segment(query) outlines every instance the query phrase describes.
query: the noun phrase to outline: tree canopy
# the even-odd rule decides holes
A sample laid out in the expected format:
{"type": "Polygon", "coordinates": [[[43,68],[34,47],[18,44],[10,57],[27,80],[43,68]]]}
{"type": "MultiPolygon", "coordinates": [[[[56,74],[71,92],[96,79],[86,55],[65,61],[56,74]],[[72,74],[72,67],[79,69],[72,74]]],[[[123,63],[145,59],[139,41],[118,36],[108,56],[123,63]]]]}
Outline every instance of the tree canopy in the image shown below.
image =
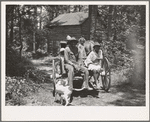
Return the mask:
{"type": "Polygon", "coordinates": [[[131,45],[130,42],[135,39],[137,41],[139,38],[143,38],[140,40],[145,40],[145,5],[6,5],[6,45],[9,49],[10,47],[14,50],[17,51],[20,57],[31,57],[35,55],[39,50],[41,54],[49,53],[49,39],[52,32],[46,26],[55,18],[59,15],[64,13],[83,12],[89,12],[89,17],[91,17],[90,22],[90,39],[94,39],[96,41],[102,42],[103,40],[104,47],[107,51],[107,55],[111,55],[116,49],[119,51],[124,52],[126,51],[123,45],[127,44],[131,49],[131,45]],[[104,40],[98,30],[102,30],[105,35],[106,39],[104,40]],[[132,36],[134,39],[128,38],[132,36]],[[47,44],[47,48],[45,48],[46,46],[47,44]]]}

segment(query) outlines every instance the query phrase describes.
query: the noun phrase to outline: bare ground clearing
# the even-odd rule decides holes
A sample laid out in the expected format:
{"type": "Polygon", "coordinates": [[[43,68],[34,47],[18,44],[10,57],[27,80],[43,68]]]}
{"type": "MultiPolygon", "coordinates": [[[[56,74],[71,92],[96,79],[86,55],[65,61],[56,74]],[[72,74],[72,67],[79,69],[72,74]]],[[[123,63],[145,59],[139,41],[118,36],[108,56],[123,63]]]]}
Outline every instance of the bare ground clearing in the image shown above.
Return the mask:
{"type": "MultiPolygon", "coordinates": [[[[145,106],[145,89],[142,87],[141,86],[137,87],[132,86],[128,83],[126,83],[125,79],[126,79],[121,72],[112,72],[111,79],[112,79],[111,83],[111,87],[108,93],[104,92],[106,91],[101,90],[97,92],[95,91],[90,91],[85,93],[84,91],[80,92],[74,92],[73,95],[73,99],[71,103],[72,105],[77,106],[145,106]],[[86,97],[83,95],[87,94],[87,96],[86,97]]],[[[40,88],[39,88],[38,92],[32,94],[24,98],[25,104],[25,106],[61,106],[61,104],[59,103],[53,102],[54,99],[52,93],[53,88],[53,84],[51,83],[42,83],[40,88]]],[[[32,60],[32,61],[37,68],[46,72],[49,74],[51,74],[52,67],[50,63],[50,59],[49,57],[38,60],[32,60]]]]}

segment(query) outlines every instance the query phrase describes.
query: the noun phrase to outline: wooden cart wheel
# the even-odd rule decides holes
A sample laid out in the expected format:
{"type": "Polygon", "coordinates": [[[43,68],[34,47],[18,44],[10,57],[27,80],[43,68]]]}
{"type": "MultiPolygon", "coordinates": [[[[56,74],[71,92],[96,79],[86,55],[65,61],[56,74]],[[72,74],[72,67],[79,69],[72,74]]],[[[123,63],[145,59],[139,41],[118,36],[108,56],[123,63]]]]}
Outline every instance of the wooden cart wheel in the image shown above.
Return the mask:
{"type": "Polygon", "coordinates": [[[55,75],[59,74],[60,69],[59,71],[60,66],[59,68],[59,62],[54,61],[57,59],[58,61],[58,58],[56,58],[52,60],[52,67],[53,65],[52,73],[51,77],[53,78],[53,84],[54,90],[53,91],[53,95],[55,98],[56,90],[56,85],[55,87],[56,83],[56,78],[57,76],[55,75]]]}
{"type": "MultiPolygon", "coordinates": [[[[53,95],[54,96],[55,89],[56,89],[55,87],[56,83],[55,85],[56,80],[56,76],[57,77],[61,76],[61,65],[60,67],[61,63],[60,65],[60,60],[57,61],[53,60],[53,76],[52,74],[53,78],[54,83],[53,81],[54,86],[54,90],[53,95]]],[[[73,91],[80,91],[84,90],[84,87],[80,87],[82,88],[73,88],[73,91]]],[[[67,75],[67,74],[66,73],[66,75],[67,75]]],[[[83,77],[83,76],[82,75],[82,77],[83,77]]],[[[77,78],[77,77],[76,76],[76,78],[77,78]]],[[[74,80],[75,80],[75,79],[74,78],[74,80]]]]}
{"type": "Polygon", "coordinates": [[[110,89],[111,83],[111,73],[110,64],[107,58],[105,56],[102,62],[102,67],[104,70],[101,74],[102,85],[102,89],[106,91],[107,93],[109,89],[110,89]]]}
{"type": "Polygon", "coordinates": [[[54,69],[55,67],[55,71],[57,74],[61,74],[61,69],[60,62],[55,62],[55,63],[54,67],[55,65],[54,69]]]}

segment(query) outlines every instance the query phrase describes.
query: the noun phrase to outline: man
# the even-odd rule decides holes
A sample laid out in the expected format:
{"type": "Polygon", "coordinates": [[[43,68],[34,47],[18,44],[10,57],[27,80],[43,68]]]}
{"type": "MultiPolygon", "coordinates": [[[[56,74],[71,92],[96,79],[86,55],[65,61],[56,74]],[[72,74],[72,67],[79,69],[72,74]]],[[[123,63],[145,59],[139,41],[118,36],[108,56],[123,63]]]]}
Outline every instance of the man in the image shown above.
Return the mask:
{"type": "Polygon", "coordinates": [[[65,68],[68,72],[68,79],[69,85],[72,90],[73,86],[73,82],[74,72],[75,70],[80,71],[84,73],[84,80],[83,87],[88,90],[92,90],[93,89],[89,87],[88,82],[89,74],[88,69],[82,66],[79,66],[78,60],[79,52],[77,46],[78,41],[73,37],[68,40],[68,45],[65,49],[64,54],[65,68]]]}
{"type": "Polygon", "coordinates": [[[60,44],[61,48],[65,48],[67,44],[67,42],[65,41],[60,41],[60,44]]]}
{"type": "Polygon", "coordinates": [[[89,71],[90,69],[93,73],[94,81],[95,81],[96,89],[99,89],[99,83],[98,79],[100,74],[101,71],[102,73],[101,62],[103,58],[102,51],[101,49],[100,51],[100,44],[97,42],[95,42],[93,47],[93,51],[91,52],[90,53],[87,57],[86,61],[85,59],[85,64],[88,68],[89,71]]]}

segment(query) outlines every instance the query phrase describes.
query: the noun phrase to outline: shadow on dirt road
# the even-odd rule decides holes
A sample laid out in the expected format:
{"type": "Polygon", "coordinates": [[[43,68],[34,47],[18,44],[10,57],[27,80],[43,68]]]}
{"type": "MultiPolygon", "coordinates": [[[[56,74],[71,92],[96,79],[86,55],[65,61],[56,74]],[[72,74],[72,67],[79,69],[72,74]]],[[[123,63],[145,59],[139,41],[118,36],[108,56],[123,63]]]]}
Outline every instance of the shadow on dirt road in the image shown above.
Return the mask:
{"type": "Polygon", "coordinates": [[[128,83],[124,84],[123,84],[116,86],[115,85],[113,89],[116,89],[110,93],[113,94],[119,94],[117,95],[121,97],[120,98],[115,100],[111,102],[107,102],[110,104],[112,104],[116,106],[144,106],[146,105],[145,100],[146,99],[145,96],[145,87],[143,86],[134,86],[128,83]]]}
{"type": "MultiPolygon", "coordinates": [[[[145,106],[145,87],[140,87],[142,86],[135,87],[128,83],[118,80],[118,82],[116,82],[116,81],[118,74],[113,73],[112,76],[111,87],[108,93],[103,90],[95,91],[87,91],[73,92],[73,95],[71,104],[74,106],[145,106]]],[[[54,98],[52,94],[53,88],[53,87],[52,83],[43,83],[39,85],[43,86],[39,89],[38,93],[33,94],[29,96],[24,99],[26,102],[25,106],[61,106],[61,104],[59,103],[53,102],[54,98]]],[[[44,65],[44,61],[38,61],[40,62],[36,62],[36,66],[42,71],[44,71],[48,73],[49,74],[51,73],[52,67],[49,65],[44,65]],[[42,64],[39,63],[43,62],[42,63],[42,64]]]]}

